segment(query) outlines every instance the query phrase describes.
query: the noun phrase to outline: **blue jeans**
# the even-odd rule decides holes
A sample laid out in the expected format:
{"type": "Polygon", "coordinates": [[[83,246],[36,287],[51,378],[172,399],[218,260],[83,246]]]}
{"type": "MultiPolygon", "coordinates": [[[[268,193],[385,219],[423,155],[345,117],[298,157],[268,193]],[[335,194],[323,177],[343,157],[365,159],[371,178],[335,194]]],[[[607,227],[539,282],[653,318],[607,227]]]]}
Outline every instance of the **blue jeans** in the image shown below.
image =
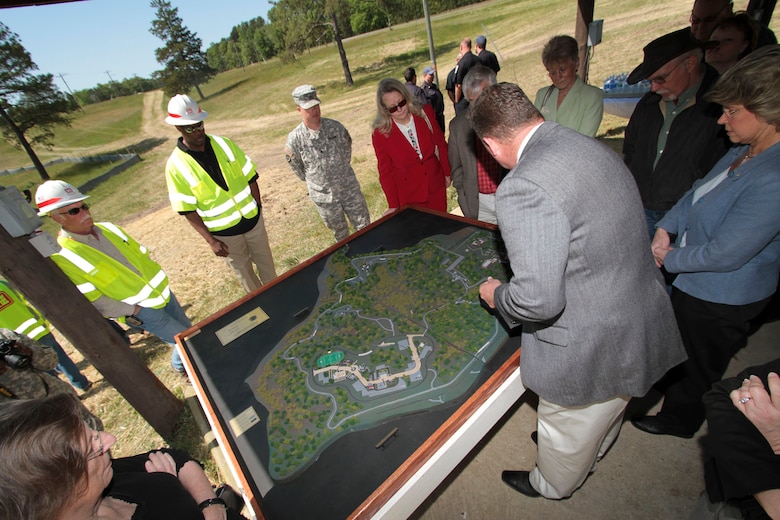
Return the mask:
{"type": "Polygon", "coordinates": [[[80,390],[86,390],[89,384],[88,380],[80,371],[73,361],[69,358],[67,354],[59,344],[51,333],[48,333],[36,341],[53,349],[57,353],[58,363],[55,368],[55,372],[63,374],[67,377],[72,386],[80,390]]]}
{"type": "Polygon", "coordinates": [[[184,367],[175,340],[174,336],[179,333],[190,327],[191,323],[172,292],[167,306],[159,309],[143,308],[135,315],[143,322],[142,328],[150,332],[173,347],[173,353],[171,359],[171,363],[174,369],[178,371],[182,371],[184,367]]]}
{"type": "Polygon", "coordinates": [[[649,233],[651,242],[656,232],[656,226],[659,221],[664,217],[668,210],[660,211],[652,210],[645,208],[644,210],[649,233]]]}

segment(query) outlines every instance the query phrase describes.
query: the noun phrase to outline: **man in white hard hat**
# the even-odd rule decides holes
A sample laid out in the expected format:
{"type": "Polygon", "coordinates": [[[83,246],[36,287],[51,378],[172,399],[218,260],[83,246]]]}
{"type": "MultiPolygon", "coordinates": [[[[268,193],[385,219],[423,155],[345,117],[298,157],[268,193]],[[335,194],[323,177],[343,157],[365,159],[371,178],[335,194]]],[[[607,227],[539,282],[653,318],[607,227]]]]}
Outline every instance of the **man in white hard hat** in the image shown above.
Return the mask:
{"type": "Polygon", "coordinates": [[[175,335],[190,327],[191,323],[169,287],[167,275],[157,263],[150,259],[146,248],[138,243],[118,226],[107,222],[95,224],[88,205],[82,201],[89,197],[62,180],[48,180],[38,188],[35,199],[40,215],[48,215],[61,226],[58,241],[62,249],[51,257],[55,262],[103,316],[147,330],[174,348],[171,360],[172,368],[179,373],[184,373],[184,367],[175,344],[175,335]]]}
{"type": "Polygon", "coordinates": [[[181,135],[174,150],[168,160],[165,174],[172,208],[186,218],[191,225],[208,243],[215,255],[225,258],[246,292],[250,293],[277,276],[262,213],[262,205],[255,164],[237,145],[227,138],[206,134],[203,122],[207,115],[190,96],[179,94],[169,100],[166,123],[175,126],[181,135]],[[255,275],[253,264],[258,268],[255,275]]]}
{"type": "Polygon", "coordinates": [[[367,204],[351,164],[352,146],[352,139],[346,128],[340,123],[332,119],[320,117],[320,100],[313,85],[302,85],[292,90],[292,96],[303,121],[288,135],[285,147],[286,160],[297,177],[307,183],[309,197],[315,205],[324,223],[334,234],[336,241],[340,241],[350,235],[347,217],[357,231],[370,224],[370,216],[367,204]]]}

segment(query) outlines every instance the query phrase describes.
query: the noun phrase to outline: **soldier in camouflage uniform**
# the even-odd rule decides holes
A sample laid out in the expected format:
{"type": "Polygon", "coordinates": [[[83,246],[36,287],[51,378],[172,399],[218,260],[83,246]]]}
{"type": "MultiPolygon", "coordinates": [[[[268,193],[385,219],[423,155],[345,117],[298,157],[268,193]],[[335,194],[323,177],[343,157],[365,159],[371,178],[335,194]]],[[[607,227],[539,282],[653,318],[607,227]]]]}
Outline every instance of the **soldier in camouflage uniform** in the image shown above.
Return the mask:
{"type": "MultiPolygon", "coordinates": [[[[15,342],[14,355],[29,356],[29,361],[22,363],[17,363],[16,368],[7,356],[0,355],[0,402],[18,399],[35,399],[62,393],[77,395],[70,385],[53,374],[58,362],[57,353],[50,347],[6,328],[0,328],[0,340],[5,346],[10,342],[15,342]]],[[[102,427],[102,423],[83,406],[82,414],[85,419],[90,419],[92,423],[102,427]]]]}
{"type": "Polygon", "coordinates": [[[350,234],[345,214],[356,231],[370,224],[370,217],[367,205],[354,172],[350,164],[352,149],[351,136],[342,124],[334,120],[320,117],[320,101],[313,86],[309,85],[302,85],[293,90],[293,98],[302,117],[302,123],[289,133],[285,147],[286,159],[294,173],[307,184],[309,194],[326,226],[333,231],[336,241],[340,241],[350,234]]]}

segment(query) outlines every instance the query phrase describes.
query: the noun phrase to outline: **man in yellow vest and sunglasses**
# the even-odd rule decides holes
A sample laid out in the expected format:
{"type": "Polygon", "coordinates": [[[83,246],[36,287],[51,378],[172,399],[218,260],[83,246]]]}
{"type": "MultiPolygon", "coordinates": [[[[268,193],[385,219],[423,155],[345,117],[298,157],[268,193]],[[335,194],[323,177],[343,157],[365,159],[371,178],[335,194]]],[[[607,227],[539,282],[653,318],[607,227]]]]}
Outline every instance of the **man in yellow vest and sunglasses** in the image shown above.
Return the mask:
{"type": "Polygon", "coordinates": [[[227,138],[206,134],[203,122],[207,115],[190,96],[178,94],[169,101],[166,123],[176,127],[180,134],[177,144],[166,165],[166,181],[173,210],[185,217],[210,246],[214,254],[225,259],[238,278],[244,290],[250,293],[277,276],[262,213],[262,206],[255,164],[237,145],[227,138]],[[253,264],[258,268],[256,275],[253,264]]]}
{"type": "Polygon", "coordinates": [[[43,183],[36,192],[36,203],[41,216],[48,215],[62,227],[57,240],[62,249],[51,257],[55,262],[103,316],[147,330],[173,347],[171,363],[175,372],[184,373],[184,368],[173,337],[192,325],[169,287],[167,275],[157,263],[150,259],[147,249],[138,243],[118,226],[107,222],[95,224],[88,205],[83,202],[86,198],[78,189],[61,180],[50,180],[43,183]]]}

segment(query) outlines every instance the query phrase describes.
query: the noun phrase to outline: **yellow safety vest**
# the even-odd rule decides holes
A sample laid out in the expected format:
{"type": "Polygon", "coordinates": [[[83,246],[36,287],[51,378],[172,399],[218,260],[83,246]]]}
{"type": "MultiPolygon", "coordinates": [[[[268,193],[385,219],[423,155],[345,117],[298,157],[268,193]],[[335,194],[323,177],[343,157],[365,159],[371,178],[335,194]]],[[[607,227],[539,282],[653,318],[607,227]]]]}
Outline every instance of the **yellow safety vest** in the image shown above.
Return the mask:
{"type": "Polygon", "coordinates": [[[48,322],[33,309],[29,306],[22,296],[17,293],[10,287],[6,281],[0,279],[0,327],[10,329],[14,331],[18,334],[22,334],[34,340],[37,340],[49,333],[49,329],[48,322]]]}
{"type": "Polygon", "coordinates": [[[94,302],[102,295],[132,305],[149,308],[163,308],[170,300],[170,290],[167,276],[159,265],[149,258],[147,249],[138,243],[117,226],[109,223],[95,224],[102,230],[104,235],[138,271],[140,275],[107,255],[91,247],[66,236],[57,237],[62,250],[51,257],[54,261],[89,300],[94,302]]]}
{"type": "Polygon", "coordinates": [[[198,163],[192,156],[183,151],[177,146],[169,158],[166,167],[166,179],[172,208],[177,212],[197,212],[209,231],[215,232],[231,228],[236,225],[244,218],[253,218],[258,212],[258,206],[251,192],[248,182],[255,174],[255,164],[230,139],[209,135],[210,142],[228,187],[227,191],[221,188],[198,163]]]}

